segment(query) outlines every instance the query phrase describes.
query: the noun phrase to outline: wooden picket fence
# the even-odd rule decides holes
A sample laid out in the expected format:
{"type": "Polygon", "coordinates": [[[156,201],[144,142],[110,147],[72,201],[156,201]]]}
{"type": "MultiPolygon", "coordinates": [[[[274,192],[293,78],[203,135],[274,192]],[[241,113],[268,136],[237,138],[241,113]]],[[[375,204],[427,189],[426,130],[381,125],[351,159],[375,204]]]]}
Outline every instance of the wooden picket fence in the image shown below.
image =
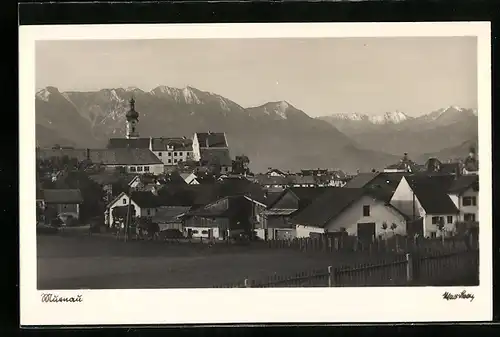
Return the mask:
{"type": "Polygon", "coordinates": [[[249,287],[256,288],[279,287],[313,287],[394,286],[470,286],[479,285],[479,250],[474,250],[444,253],[434,252],[428,254],[418,253],[413,254],[409,253],[403,254],[390,262],[369,264],[357,264],[350,266],[330,266],[325,269],[305,271],[292,275],[273,275],[265,280],[256,280],[246,279],[242,282],[215,286],[215,288],[240,288],[249,287]]]}
{"type": "Polygon", "coordinates": [[[405,236],[396,236],[386,239],[375,239],[369,243],[362,243],[354,236],[347,236],[340,238],[330,238],[326,237],[312,238],[299,238],[279,240],[273,240],[263,241],[259,243],[262,247],[273,249],[283,249],[288,248],[298,250],[304,252],[324,252],[328,253],[335,252],[367,252],[375,254],[385,252],[396,252],[400,253],[407,252],[423,252],[436,251],[440,252],[459,251],[478,248],[478,241],[469,239],[468,243],[463,237],[455,236],[443,239],[439,238],[422,238],[416,239],[405,236]]]}

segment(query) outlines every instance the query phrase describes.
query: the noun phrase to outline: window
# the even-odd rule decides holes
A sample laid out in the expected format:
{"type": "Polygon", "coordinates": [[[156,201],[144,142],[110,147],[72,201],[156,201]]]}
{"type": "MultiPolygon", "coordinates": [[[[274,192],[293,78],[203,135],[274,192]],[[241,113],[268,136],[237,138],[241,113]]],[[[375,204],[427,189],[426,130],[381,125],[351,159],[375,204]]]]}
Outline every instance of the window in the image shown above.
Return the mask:
{"type": "Polygon", "coordinates": [[[476,197],[463,197],[462,201],[462,205],[465,206],[475,206],[477,205],[476,201],[476,197]]]}
{"type": "Polygon", "coordinates": [[[172,161],[171,159],[168,159],[168,160],[169,165],[172,161]]]}
{"type": "Polygon", "coordinates": [[[147,215],[150,216],[151,214],[151,210],[149,209],[147,209],[147,215]]]}
{"type": "Polygon", "coordinates": [[[159,152],[158,155],[160,158],[162,156],[162,152],[159,152]]]}
{"type": "Polygon", "coordinates": [[[174,163],[177,163],[177,159],[174,159],[174,163]]]}
{"type": "Polygon", "coordinates": [[[149,172],[150,170],[149,166],[144,166],[144,170],[145,172],[149,172]]]}
{"type": "Polygon", "coordinates": [[[174,152],[174,156],[177,156],[177,152],[174,152]]]}
{"type": "Polygon", "coordinates": [[[130,168],[130,172],[136,172],[136,168],[132,166],[130,168]]]}
{"type": "Polygon", "coordinates": [[[127,199],[125,198],[123,198],[122,201],[123,204],[127,204],[127,199]]]}
{"type": "Polygon", "coordinates": [[[464,216],[464,221],[469,222],[475,222],[475,214],[473,213],[465,213],[464,216]]]}
{"type": "Polygon", "coordinates": [[[182,156],[182,152],[179,152],[179,156],[182,156]]]}
{"type": "Polygon", "coordinates": [[[137,169],[138,172],[142,172],[143,171],[143,167],[142,166],[138,166],[137,169]]]}
{"type": "Polygon", "coordinates": [[[432,224],[435,225],[439,224],[440,220],[440,217],[438,216],[433,216],[432,219],[432,224]]]}
{"type": "Polygon", "coordinates": [[[203,230],[202,233],[203,234],[208,234],[208,231],[207,230],[203,230]]]}
{"type": "Polygon", "coordinates": [[[370,216],[370,206],[368,205],[364,205],[363,208],[363,216],[370,216]]]}
{"type": "Polygon", "coordinates": [[[198,230],[193,230],[192,233],[194,234],[198,234],[198,230]]]}
{"type": "Polygon", "coordinates": [[[173,154],[170,152],[168,152],[168,156],[171,156],[173,154]]]}
{"type": "Polygon", "coordinates": [[[453,216],[447,216],[447,223],[449,224],[453,223],[453,216]]]}

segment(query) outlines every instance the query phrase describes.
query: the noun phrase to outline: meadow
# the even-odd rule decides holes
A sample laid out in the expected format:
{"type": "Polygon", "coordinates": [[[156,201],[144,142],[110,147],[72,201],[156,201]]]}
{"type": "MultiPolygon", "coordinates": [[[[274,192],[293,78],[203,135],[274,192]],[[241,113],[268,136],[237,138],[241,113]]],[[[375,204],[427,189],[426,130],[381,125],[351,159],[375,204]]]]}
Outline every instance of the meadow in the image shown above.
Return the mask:
{"type": "Polygon", "coordinates": [[[362,253],[325,254],[319,253],[306,253],[290,249],[267,249],[259,245],[233,245],[219,244],[211,246],[200,243],[185,243],[181,244],[161,242],[141,241],[122,242],[110,237],[86,236],[38,235],[37,240],[37,286],[39,290],[70,289],[135,289],[158,288],[209,288],[217,285],[242,282],[245,278],[264,279],[272,275],[290,275],[308,270],[325,269],[329,266],[339,266],[360,263],[376,263],[380,261],[386,262],[397,258],[396,254],[389,253],[372,256],[362,253]]]}

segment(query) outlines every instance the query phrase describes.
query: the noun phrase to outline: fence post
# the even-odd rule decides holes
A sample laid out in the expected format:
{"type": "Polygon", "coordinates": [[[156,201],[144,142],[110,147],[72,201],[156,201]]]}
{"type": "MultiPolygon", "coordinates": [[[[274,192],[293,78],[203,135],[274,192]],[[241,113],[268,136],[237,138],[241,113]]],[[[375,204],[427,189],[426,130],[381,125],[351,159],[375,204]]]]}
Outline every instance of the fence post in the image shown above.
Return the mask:
{"type": "Polygon", "coordinates": [[[328,287],[332,287],[333,285],[333,279],[334,275],[333,274],[333,270],[332,266],[328,266],[328,287]]]}
{"type": "Polygon", "coordinates": [[[413,259],[410,253],[406,253],[406,271],[407,281],[410,282],[413,280],[413,259]]]}
{"type": "Polygon", "coordinates": [[[250,287],[250,283],[248,279],[245,279],[244,281],[244,285],[246,288],[250,287]]]}

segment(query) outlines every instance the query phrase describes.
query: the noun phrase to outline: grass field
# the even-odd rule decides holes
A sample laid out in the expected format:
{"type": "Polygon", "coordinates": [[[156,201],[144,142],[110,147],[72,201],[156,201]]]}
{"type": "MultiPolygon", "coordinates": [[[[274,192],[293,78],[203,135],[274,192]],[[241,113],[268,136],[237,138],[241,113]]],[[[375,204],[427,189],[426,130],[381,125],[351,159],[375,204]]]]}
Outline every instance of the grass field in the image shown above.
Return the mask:
{"type": "Polygon", "coordinates": [[[365,254],[351,254],[340,257],[323,254],[307,254],[287,249],[272,249],[250,246],[240,246],[219,244],[211,247],[205,244],[170,244],[162,242],[134,241],[125,243],[108,237],[102,237],[41,235],[37,237],[37,281],[39,290],[60,289],[128,289],[161,288],[204,288],[216,285],[242,282],[245,278],[264,279],[273,274],[286,275],[310,270],[363,262],[373,262],[395,258],[391,255],[379,256],[368,261],[365,254]]]}

